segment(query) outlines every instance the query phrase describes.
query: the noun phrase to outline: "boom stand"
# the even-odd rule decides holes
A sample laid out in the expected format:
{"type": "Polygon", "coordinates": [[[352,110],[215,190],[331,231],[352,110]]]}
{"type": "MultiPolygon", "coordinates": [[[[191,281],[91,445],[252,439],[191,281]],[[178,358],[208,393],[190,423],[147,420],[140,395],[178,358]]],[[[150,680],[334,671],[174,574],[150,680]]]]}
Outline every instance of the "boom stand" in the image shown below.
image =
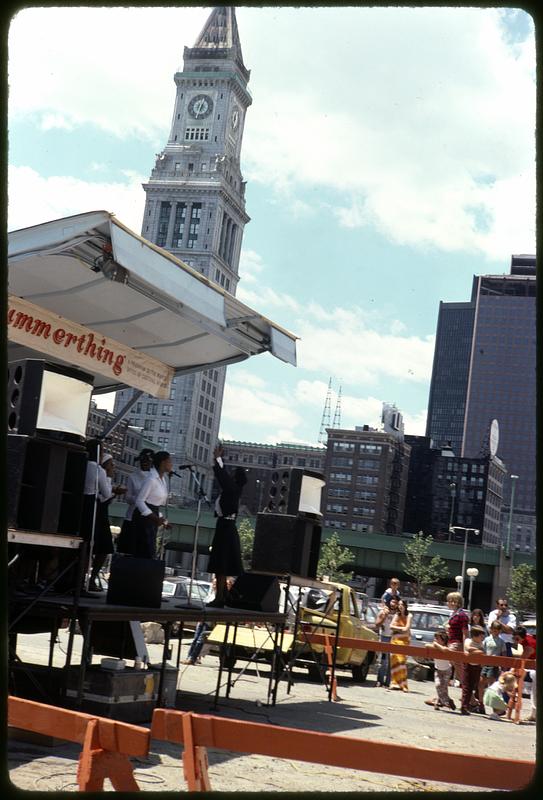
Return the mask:
{"type": "Polygon", "coordinates": [[[178,608],[192,608],[192,588],[195,577],[197,553],[197,549],[202,500],[205,500],[209,507],[212,507],[202,488],[201,482],[196,476],[192,466],[190,468],[190,473],[198,489],[198,494],[197,511],[194,530],[193,549],[192,554],[191,575],[189,585],[188,600],[186,604],[175,605],[178,608]]]}

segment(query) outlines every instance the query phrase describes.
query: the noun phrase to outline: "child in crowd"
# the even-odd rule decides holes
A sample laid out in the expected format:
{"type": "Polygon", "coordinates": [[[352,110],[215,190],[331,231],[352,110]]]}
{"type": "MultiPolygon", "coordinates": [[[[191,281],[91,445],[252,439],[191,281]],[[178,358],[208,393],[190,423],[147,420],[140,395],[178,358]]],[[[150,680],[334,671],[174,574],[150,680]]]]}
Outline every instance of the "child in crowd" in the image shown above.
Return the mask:
{"type": "MultiPolygon", "coordinates": [[[[450,697],[448,693],[448,687],[452,672],[451,662],[443,658],[434,658],[434,664],[435,668],[434,675],[434,679],[437,696],[434,703],[434,709],[438,710],[442,707],[448,707],[452,710],[456,710],[456,705],[450,697]]],[[[433,647],[441,651],[450,652],[447,646],[448,640],[448,636],[445,628],[438,628],[434,634],[433,647]]]]}
{"type": "MultiPolygon", "coordinates": [[[[495,656],[506,656],[506,649],[505,642],[499,637],[503,627],[497,619],[490,626],[490,632],[483,642],[484,651],[486,655],[495,656]]],[[[479,685],[479,700],[483,703],[483,695],[488,686],[497,680],[502,669],[498,666],[492,666],[486,665],[482,667],[479,685]]]]}
{"type": "MultiPolygon", "coordinates": [[[[462,667],[462,671],[461,686],[462,690],[461,703],[461,715],[469,715],[471,707],[480,713],[485,713],[484,706],[479,700],[478,690],[482,664],[478,663],[463,662],[462,667]]],[[[470,632],[470,637],[466,638],[464,642],[464,653],[469,655],[471,653],[484,653],[483,644],[485,636],[485,630],[478,626],[472,626],[470,632]]]]}
{"type": "Polygon", "coordinates": [[[517,685],[516,676],[511,672],[503,672],[500,676],[491,686],[487,687],[484,693],[484,705],[490,707],[491,710],[490,719],[498,719],[506,714],[508,702],[506,698],[510,696],[514,696],[517,685]]]}

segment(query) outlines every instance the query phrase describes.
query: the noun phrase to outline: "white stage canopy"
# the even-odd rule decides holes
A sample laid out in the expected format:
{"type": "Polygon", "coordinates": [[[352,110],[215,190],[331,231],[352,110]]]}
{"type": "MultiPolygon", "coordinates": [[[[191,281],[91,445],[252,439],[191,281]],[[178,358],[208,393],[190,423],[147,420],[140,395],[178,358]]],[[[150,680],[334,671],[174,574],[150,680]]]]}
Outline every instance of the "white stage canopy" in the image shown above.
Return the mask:
{"type": "Polygon", "coordinates": [[[8,263],[9,269],[8,360],[40,358],[81,368],[95,376],[95,392],[102,393],[129,386],[156,396],[167,396],[172,376],[235,363],[267,351],[287,363],[296,365],[296,337],[250,308],[169,253],[131,231],[107,211],[95,211],[49,222],[9,233],[8,263]]]}

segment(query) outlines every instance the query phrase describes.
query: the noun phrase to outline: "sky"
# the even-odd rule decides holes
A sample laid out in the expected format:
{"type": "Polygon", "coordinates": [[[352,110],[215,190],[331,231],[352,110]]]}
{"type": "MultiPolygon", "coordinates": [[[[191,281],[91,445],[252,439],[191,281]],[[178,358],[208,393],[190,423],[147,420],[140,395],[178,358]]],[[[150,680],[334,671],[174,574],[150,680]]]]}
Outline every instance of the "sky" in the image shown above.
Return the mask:
{"type": "MultiPolygon", "coordinates": [[[[252,220],[245,226],[237,297],[299,337],[297,368],[264,354],[228,368],[220,430],[221,438],[265,443],[290,442],[317,444],[330,379],[332,421],[341,389],[341,427],[379,426],[382,402],[394,403],[403,414],[406,434],[424,434],[439,301],[469,301],[473,275],[509,273],[511,254],[535,253],[535,45],[533,20],[525,11],[505,8],[268,7],[236,9],[245,66],[251,70],[249,87],[253,100],[245,125],[241,165],[246,184],[246,209],[252,220]]],[[[9,172],[8,229],[13,230],[78,213],[105,208],[138,234],[141,230],[145,183],[169,134],[175,96],[174,73],[182,69],[183,47],[193,45],[210,12],[209,7],[70,7],[24,8],[11,21],[8,40],[9,172]]],[[[112,408],[112,396],[100,396],[98,406],[112,408]]]]}

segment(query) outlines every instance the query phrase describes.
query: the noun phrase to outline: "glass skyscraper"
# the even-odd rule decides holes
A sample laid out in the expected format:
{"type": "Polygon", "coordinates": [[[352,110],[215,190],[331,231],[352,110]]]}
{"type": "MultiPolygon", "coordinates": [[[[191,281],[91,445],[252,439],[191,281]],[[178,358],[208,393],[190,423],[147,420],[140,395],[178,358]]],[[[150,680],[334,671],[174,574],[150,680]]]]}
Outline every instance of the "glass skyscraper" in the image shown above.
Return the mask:
{"type": "Polygon", "coordinates": [[[511,274],[474,276],[471,303],[441,303],[432,377],[426,434],[439,446],[450,439],[454,451],[464,457],[472,458],[486,455],[489,450],[490,425],[493,419],[498,420],[499,432],[498,456],[506,464],[507,474],[504,486],[504,514],[502,520],[502,537],[508,524],[508,513],[511,500],[511,475],[515,475],[514,518],[511,545],[517,549],[531,550],[535,547],[536,405],[536,271],[535,256],[512,256],[511,274]]]}

